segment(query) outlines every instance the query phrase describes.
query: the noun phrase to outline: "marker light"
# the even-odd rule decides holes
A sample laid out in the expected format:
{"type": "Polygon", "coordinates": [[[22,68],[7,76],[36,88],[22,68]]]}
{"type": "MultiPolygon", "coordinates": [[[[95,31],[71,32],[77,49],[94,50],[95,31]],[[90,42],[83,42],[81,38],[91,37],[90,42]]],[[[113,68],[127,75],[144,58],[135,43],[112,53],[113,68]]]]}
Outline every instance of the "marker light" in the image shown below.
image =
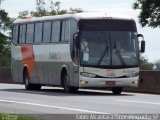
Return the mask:
{"type": "Polygon", "coordinates": [[[80,84],[85,84],[86,82],[84,80],[80,80],[80,84]]]}
{"type": "Polygon", "coordinates": [[[138,81],[134,81],[131,83],[135,84],[138,84],[138,81]]]}

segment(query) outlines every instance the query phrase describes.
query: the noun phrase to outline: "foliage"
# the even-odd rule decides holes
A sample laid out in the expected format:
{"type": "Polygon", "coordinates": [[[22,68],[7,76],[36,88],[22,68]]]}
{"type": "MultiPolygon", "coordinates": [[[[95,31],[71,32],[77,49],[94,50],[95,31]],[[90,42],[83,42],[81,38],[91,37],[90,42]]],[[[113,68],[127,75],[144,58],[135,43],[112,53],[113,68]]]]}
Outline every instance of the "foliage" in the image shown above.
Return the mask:
{"type": "Polygon", "coordinates": [[[136,0],[133,5],[133,8],[137,10],[137,9],[140,10],[139,19],[139,21],[142,26],[143,27],[147,25],[154,28],[156,27],[160,27],[160,0],[136,0]]]}
{"type": "Polygon", "coordinates": [[[2,67],[6,66],[4,67],[9,66],[10,66],[10,55],[11,53],[10,50],[11,52],[10,47],[10,41],[7,36],[6,36],[1,33],[0,34],[0,66],[2,67]]]}
{"type": "Polygon", "coordinates": [[[79,8],[70,8],[70,11],[74,13],[79,13],[83,12],[83,10],[79,8]]]}
{"type": "Polygon", "coordinates": [[[142,56],[140,60],[141,65],[140,63],[140,69],[143,70],[153,70],[154,64],[149,62],[147,58],[143,56],[142,56]]]}
{"type": "Polygon", "coordinates": [[[8,113],[0,113],[0,120],[38,120],[38,118],[27,115],[19,115],[8,113]]]}
{"type": "Polygon", "coordinates": [[[12,20],[8,17],[8,13],[6,12],[4,11],[6,10],[1,10],[0,8],[0,31],[4,30],[3,31],[9,30],[7,29],[11,27],[11,21],[9,20],[12,20]]]}
{"type": "Polygon", "coordinates": [[[49,9],[46,8],[47,4],[45,1],[46,0],[35,0],[36,2],[36,11],[30,11],[32,12],[26,11],[24,11],[20,12],[18,17],[21,18],[27,16],[41,17],[44,16],[60,15],[65,14],[71,12],[75,12],[80,13],[78,12],[83,12],[83,10],[79,8],[70,8],[69,12],[67,9],[65,9],[61,10],[60,8],[61,4],[62,3],[58,1],[54,2],[52,0],[48,0],[49,2],[49,7],[50,5],[49,9]]]}
{"type": "Polygon", "coordinates": [[[160,70],[160,60],[157,60],[155,63],[154,70],[160,70]]]}
{"type": "Polygon", "coordinates": [[[1,2],[4,0],[0,0],[0,5],[1,3],[1,2]]]}
{"type": "MultiPolygon", "coordinates": [[[[4,10],[0,9],[0,67],[9,66],[10,66],[10,57],[11,59],[10,54],[11,54],[10,50],[11,52],[10,48],[11,40],[10,41],[11,37],[10,38],[8,34],[8,36],[3,33],[6,32],[6,31],[11,29],[11,25],[12,21],[11,20],[8,16],[8,13],[4,10]]],[[[0,0],[0,5],[1,3],[1,2],[4,0],[0,0]]]]}

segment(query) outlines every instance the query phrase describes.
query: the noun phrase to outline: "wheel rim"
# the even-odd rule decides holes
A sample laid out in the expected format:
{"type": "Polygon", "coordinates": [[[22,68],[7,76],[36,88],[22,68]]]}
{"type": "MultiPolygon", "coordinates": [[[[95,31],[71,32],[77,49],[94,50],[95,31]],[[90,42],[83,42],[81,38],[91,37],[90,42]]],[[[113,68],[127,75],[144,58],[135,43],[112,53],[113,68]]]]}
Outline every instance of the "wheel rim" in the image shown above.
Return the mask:
{"type": "Polygon", "coordinates": [[[67,91],[68,91],[68,83],[67,76],[65,76],[64,79],[64,90],[67,91]]]}
{"type": "Polygon", "coordinates": [[[25,78],[25,85],[27,88],[29,84],[29,80],[27,75],[25,78]]]}

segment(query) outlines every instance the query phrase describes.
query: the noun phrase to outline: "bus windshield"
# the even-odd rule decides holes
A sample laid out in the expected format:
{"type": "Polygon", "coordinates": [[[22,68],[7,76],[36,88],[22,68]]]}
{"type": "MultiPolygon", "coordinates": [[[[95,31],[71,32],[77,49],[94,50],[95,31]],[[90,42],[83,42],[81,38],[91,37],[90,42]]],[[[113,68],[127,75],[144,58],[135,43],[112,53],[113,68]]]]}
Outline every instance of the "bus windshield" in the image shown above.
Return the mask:
{"type": "Polygon", "coordinates": [[[81,32],[80,42],[81,40],[80,49],[80,62],[82,66],[88,66],[101,67],[105,66],[110,67],[125,67],[138,66],[139,62],[139,45],[137,37],[137,33],[135,28],[132,22],[129,24],[124,23],[129,21],[123,21],[121,25],[119,27],[114,25],[117,25],[113,23],[113,27],[111,26],[112,24],[108,24],[108,21],[102,21],[102,25],[100,21],[96,24],[94,20],[94,25],[91,21],[86,25],[87,24],[83,25],[83,21],[80,25],[81,25],[81,32]]]}

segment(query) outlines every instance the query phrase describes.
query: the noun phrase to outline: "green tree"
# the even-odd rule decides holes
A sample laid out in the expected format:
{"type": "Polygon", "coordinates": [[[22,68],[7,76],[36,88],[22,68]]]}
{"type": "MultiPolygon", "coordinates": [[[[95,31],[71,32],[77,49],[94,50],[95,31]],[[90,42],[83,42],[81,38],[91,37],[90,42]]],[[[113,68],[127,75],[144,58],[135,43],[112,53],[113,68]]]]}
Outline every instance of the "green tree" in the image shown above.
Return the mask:
{"type": "Polygon", "coordinates": [[[71,12],[80,13],[84,11],[80,8],[70,8],[70,9],[71,12]]]}
{"type": "MultiPolygon", "coordinates": [[[[3,34],[7,32],[6,31],[11,29],[11,22],[12,24],[10,17],[9,19],[8,13],[4,10],[0,8],[0,67],[6,66],[10,66],[10,54],[11,52],[10,48],[11,40],[10,42],[11,37],[8,36],[10,35],[3,34]]],[[[4,0],[0,0],[0,4],[1,6],[1,2],[4,0]]]]}
{"type": "Polygon", "coordinates": [[[75,12],[80,13],[78,12],[83,12],[83,10],[79,8],[70,8],[70,10],[65,9],[61,10],[60,7],[61,9],[61,2],[58,1],[54,2],[52,1],[54,0],[48,0],[48,2],[46,3],[45,0],[35,0],[36,4],[36,11],[30,11],[32,12],[26,11],[24,11],[20,12],[18,17],[21,18],[27,16],[41,17],[44,16],[60,15],[65,14],[71,12],[75,12]],[[47,3],[49,3],[49,5],[51,7],[47,8],[45,7],[48,6],[47,3]]]}
{"type": "Polygon", "coordinates": [[[156,27],[160,27],[160,0],[135,0],[134,5],[133,3],[133,8],[136,10],[140,10],[140,13],[138,17],[139,17],[139,22],[142,26],[143,27],[147,25],[154,28],[156,27]]]}
{"type": "Polygon", "coordinates": [[[140,69],[143,70],[153,70],[154,64],[148,61],[148,59],[146,57],[142,56],[140,62],[141,62],[140,65],[140,69]]]}

